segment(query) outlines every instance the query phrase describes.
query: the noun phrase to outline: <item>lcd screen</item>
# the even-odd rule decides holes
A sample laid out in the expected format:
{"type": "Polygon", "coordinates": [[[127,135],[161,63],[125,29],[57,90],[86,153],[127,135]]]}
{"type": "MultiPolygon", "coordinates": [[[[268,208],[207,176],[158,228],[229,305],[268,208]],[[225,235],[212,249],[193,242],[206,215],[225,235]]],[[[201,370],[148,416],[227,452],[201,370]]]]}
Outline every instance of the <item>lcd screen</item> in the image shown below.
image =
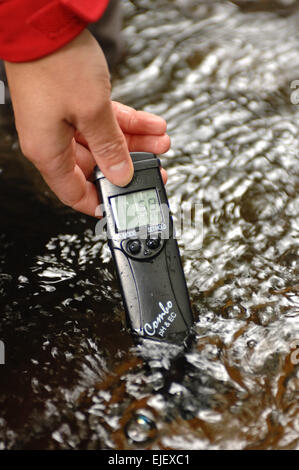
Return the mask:
{"type": "Polygon", "coordinates": [[[162,215],[159,201],[156,189],[149,189],[135,192],[117,196],[111,197],[110,201],[116,225],[117,231],[125,231],[149,225],[157,225],[162,223],[162,215]]]}

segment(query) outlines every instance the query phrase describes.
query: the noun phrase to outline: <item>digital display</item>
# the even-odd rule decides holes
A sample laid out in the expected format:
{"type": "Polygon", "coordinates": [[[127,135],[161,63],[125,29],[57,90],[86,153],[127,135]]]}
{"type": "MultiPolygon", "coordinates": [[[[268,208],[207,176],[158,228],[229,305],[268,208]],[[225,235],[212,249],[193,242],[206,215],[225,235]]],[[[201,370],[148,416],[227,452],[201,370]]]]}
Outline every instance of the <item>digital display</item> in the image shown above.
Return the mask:
{"type": "Polygon", "coordinates": [[[111,196],[110,201],[116,225],[118,231],[125,231],[149,225],[156,225],[162,223],[162,215],[159,201],[156,189],[149,189],[112,197],[111,196]]]}

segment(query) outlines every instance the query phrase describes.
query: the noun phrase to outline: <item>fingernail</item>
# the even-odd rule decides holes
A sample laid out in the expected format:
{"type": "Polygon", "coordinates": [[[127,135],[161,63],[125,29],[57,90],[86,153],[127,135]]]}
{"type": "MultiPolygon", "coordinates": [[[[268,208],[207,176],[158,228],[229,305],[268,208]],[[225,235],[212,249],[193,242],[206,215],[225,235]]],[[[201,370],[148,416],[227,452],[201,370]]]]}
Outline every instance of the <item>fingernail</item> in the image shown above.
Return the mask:
{"type": "Polygon", "coordinates": [[[131,165],[126,161],[125,160],[109,167],[109,172],[114,173],[111,176],[118,186],[126,186],[131,180],[133,176],[133,173],[131,165]]]}

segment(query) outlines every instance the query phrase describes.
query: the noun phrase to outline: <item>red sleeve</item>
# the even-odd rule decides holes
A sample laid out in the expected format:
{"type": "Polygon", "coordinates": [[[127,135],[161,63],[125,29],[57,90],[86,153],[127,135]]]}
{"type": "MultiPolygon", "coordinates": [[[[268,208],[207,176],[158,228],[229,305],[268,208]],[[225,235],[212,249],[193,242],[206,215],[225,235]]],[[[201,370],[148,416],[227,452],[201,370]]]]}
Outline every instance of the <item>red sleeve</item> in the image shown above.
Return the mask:
{"type": "Polygon", "coordinates": [[[110,0],[0,0],[0,58],[7,61],[14,62],[21,62],[34,60],[44,56],[60,48],[69,42],[74,38],[85,28],[88,23],[96,21],[102,16],[110,0]]]}

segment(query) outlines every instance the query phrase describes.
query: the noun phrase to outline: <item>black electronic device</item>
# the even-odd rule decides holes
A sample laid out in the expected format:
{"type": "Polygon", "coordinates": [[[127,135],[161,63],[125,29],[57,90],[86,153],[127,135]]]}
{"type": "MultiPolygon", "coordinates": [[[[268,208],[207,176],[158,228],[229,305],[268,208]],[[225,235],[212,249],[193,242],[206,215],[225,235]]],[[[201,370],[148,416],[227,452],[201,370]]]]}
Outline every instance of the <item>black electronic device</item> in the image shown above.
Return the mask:
{"type": "Polygon", "coordinates": [[[103,205],[103,214],[108,237],[108,241],[113,257],[121,288],[128,326],[136,334],[144,338],[176,343],[182,342],[187,335],[189,329],[193,322],[193,318],[184,274],[177,243],[174,234],[173,222],[169,209],[168,201],[160,170],[160,161],[154,154],[142,152],[130,153],[134,166],[134,176],[131,182],[125,187],[120,187],[112,184],[101,172],[97,166],[94,172],[94,181],[98,190],[99,198],[103,205]]]}

